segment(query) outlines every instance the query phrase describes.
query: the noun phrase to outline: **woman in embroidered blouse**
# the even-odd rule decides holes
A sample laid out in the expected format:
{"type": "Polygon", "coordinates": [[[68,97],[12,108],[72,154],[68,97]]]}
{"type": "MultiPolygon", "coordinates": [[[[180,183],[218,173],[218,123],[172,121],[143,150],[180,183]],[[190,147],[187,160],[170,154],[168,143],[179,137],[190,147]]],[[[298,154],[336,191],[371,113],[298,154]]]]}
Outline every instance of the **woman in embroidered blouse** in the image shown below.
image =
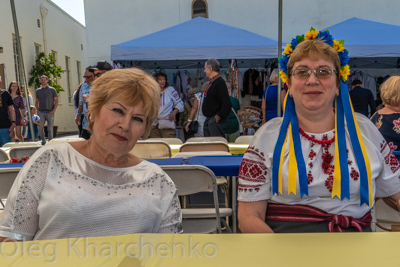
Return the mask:
{"type": "Polygon", "coordinates": [[[24,101],[21,95],[21,91],[19,86],[17,82],[16,81],[12,81],[9,85],[8,91],[10,94],[13,100],[15,113],[16,123],[15,132],[12,136],[12,142],[15,142],[15,138],[16,136],[20,143],[24,141],[24,139],[22,135],[22,126],[24,125],[25,121],[25,106],[24,101]]]}
{"type": "Polygon", "coordinates": [[[328,32],[313,31],[294,39],[284,53],[284,57],[280,60],[282,81],[287,82],[289,95],[286,104],[284,118],[276,118],[263,125],[256,133],[243,159],[239,174],[239,204],[238,217],[240,230],[245,233],[255,232],[262,233],[287,232],[370,231],[371,214],[370,209],[375,197],[389,197],[398,202],[400,198],[399,164],[382,136],[368,119],[351,113],[350,102],[343,103],[349,96],[346,82],[348,66],[347,50],[341,50],[341,44],[332,38],[328,32]],[[332,108],[336,97],[337,109],[332,108]],[[358,124],[352,123],[351,118],[355,119],[358,124]],[[357,130],[362,138],[357,139],[357,130]]]}
{"type": "Polygon", "coordinates": [[[171,138],[175,137],[176,133],[175,118],[177,113],[183,112],[184,108],[183,102],[179,96],[178,92],[171,86],[170,87],[167,81],[167,75],[161,72],[155,74],[154,77],[158,83],[161,89],[160,102],[160,108],[158,117],[156,121],[154,122],[150,132],[150,138],[171,138]]]}
{"type": "Polygon", "coordinates": [[[384,106],[385,107],[379,110],[371,117],[371,121],[375,123],[375,125],[379,130],[386,140],[388,144],[391,149],[400,152],[400,76],[392,76],[383,83],[380,88],[380,93],[384,106]]]}
{"type": "Polygon", "coordinates": [[[48,145],[39,149],[22,168],[9,194],[5,208],[0,221],[0,241],[6,238],[18,240],[37,240],[95,236],[106,236],[136,233],[178,233],[182,231],[180,207],[176,187],[166,173],[158,166],[135,156],[129,153],[142,135],[147,135],[154,120],[158,116],[160,88],[153,78],[141,70],[135,68],[108,71],[95,81],[91,90],[89,112],[89,128],[92,133],[91,138],[87,141],[48,145]]]}
{"type": "MultiPolygon", "coordinates": [[[[263,115],[263,121],[262,119],[263,124],[276,117],[277,117],[278,89],[279,73],[278,69],[274,69],[271,74],[270,79],[271,84],[264,90],[262,102],[262,107],[261,107],[263,115]]],[[[281,101],[282,105],[280,106],[283,106],[284,96],[285,98],[286,92],[282,87],[281,92],[281,101]]]]}

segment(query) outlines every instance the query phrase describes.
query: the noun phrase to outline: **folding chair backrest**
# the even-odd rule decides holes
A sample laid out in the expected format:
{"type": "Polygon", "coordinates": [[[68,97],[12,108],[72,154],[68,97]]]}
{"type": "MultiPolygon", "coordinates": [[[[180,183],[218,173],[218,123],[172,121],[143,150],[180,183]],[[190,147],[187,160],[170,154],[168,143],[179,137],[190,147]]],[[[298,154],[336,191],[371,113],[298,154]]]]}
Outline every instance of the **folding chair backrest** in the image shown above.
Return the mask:
{"type": "Polygon", "coordinates": [[[216,178],[213,172],[208,168],[204,166],[198,165],[164,165],[160,167],[171,177],[177,187],[179,196],[193,194],[201,192],[211,192],[216,191],[216,178]]]}
{"type": "Polygon", "coordinates": [[[21,168],[15,168],[11,167],[13,168],[0,168],[0,199],[6,199],[12,186],[14,182],[14,181],[18,174],[21,168]]]}
{"type": "Polygon", "coordinates": [[[51,139],[47,144],[59,143],[64,142],[72,142],[85,141],[85,139],[83,138],[78,137],[74,138],[63,138],[51,139]]]}
{"type": "Polygon", "coordinates": [[[184,152],[203,151],[222,151],[229,152],[229,147],[227,143],[219,141],[215,141],[211,142],[194,142],[184,143],[180,148],[180,152],[184,152]]]}
{"type": "Polygon", "coordinates": [[[28,147],[14,147],[10,149],[9,154],[10,158],[28,157],[29,156],[33,155],[36,150],[40,148],[40,146],[30,146],[28,147]]]}
{"type": "Polygon", "coordinates": [[[226,155],[232,155],[231,153],[224,151],[192,151],[190,152],[179,152],[174,154],[171,158],[180,158],[198,156],[207,156],[226,155]]]}
{"type": "Polygon", "coordinates": [[[169,144],[183,144],[182,140],[178,138],[150,138],[146,140],[151,141],[163,141],[169,144]]]}
{"type": "Polygon", "coordinates": [[[250,143],[253,137],[253,135],[242,135],[244,136],[240,136],[236,138],[235,143],[251,144],[250,143]]]}
{"type": "Polygon", "coordinates": [[[4,143],[3,147],[22,147],[35,146],[39,146],[39,147],[42,145],[37,142],[9,142],[5,144],[4,143]]]}
{"type": "Polygon", "coordinates": [[[9,160],[9,158],[6,152],[5,151],[0,149],[0,162],[4,162],[9,160]]]}
{"type": "Polygon", "coordinates": [[[228,143],[228,140],[227,142],[226,138],[218,136],[212,136],[208,137],[193,137],[186,140],[186,143],[193,142],[209,142],[218,141],[228,143]]]}
{"type": "Polygon", "coordinates": [[[171,149],[167,142],[161,141],[138,141],[130,152],[130,153],[139,157],[143,159],[149,159],[166,158],[170,158],[171,156],[171,149]]]}

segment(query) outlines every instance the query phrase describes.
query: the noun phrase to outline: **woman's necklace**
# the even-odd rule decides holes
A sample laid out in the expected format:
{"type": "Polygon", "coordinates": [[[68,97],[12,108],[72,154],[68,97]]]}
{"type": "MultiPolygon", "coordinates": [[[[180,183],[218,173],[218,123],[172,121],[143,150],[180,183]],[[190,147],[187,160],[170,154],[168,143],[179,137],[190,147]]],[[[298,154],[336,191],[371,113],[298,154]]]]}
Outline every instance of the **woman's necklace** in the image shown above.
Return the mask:
{"type": "Polygon", "coordinates": [[[335,135],[332,139],[328,140],[318,140],[314,137],[309,136],[308,134],[304,132],[301,128],[299,128],[299,132],[307,139],[308,139],[308,140],[321,145],[322,144],[332,144],[335,140],[335,135]]]}
{"type": "Polygon", "coordinates": [[[93,160],[90,154],[89,143],[91,141],[88,141],[87,144],[87,152],[90,159],[93,160]]]}

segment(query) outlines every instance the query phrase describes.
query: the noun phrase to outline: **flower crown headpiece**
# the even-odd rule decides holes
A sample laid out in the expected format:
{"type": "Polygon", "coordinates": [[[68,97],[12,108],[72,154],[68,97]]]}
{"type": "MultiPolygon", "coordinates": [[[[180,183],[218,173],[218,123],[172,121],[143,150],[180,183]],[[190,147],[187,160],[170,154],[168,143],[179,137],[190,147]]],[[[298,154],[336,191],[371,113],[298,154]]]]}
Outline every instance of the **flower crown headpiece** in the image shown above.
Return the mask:
{"type": "MultiPolygon", "coordinates": [[[[319,40],[334,48],[338,53],[340,60],[340,90],[335,102],[335,149],[334,172],[332,192],[332,198],[337,197],[342,200],[346,198],[350,199],[349,173],[347,155],[345,120],[351,144],[348,149],[353,149],[360,173],[360,192],[361,204],[372,206],[373,201],[372,176],[370,164],[357,122],[355,119],[354,111],[349,96],[347,84],[347,78],[350,73],[348,51],[343,46],[344,40],[338,41],[333,39],[329,31],[318,31],[313,28],[304,35],[299,35],[292,39],[291,43],[287,44],[283,52],[283,57],[279,59],[281,80],[286,84],[288,80],[288,72],[287,65],[290,58],[297,45],[305,40],[319,40]]],[[[301,197],[308,194],[307,172],[302,152],[298,122],[293,99],[288,92],[285,100],[283,120],[278,139],[274,151],[273,158],[272,189],[274,194],[282,194],[282,168],[285,149],[288,145],[289,154],[288,171],[288,194],[292,193],[296,195],[297,189],[297,185],[296,180],[298,175],[298,181],[301,197]]]]}

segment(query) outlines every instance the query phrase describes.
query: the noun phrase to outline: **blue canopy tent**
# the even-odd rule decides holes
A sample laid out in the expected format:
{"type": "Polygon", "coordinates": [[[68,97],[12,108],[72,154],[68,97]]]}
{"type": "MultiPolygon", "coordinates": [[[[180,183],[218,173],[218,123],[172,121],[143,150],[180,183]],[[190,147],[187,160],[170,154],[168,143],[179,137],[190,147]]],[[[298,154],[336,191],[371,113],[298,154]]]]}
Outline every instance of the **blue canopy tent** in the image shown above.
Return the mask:
{"type": "Polygon", "coordinates": [[[278,42],[274,40],[248,31],[223,24],[201,17],[197,17],[190,20],[160,31],[141,37],[119,44],[111,45],[111,59],[115,61],[131,61],[136,65],[146,65],[152,68],[157,67],[168,68],[185,67],[183,68],[202,66],[205,60],[210,58],[225,59],[234,59],[238,60],[239,66],[254,64],[257,59],[259,63],[265,64],[265,59],[277,58],[278,54],[278,42]]]}
{"type": "Polygon", "coordinates": [[[354,17],[326,28],[337,40],[345,40],[344,47],[348,49],[351,60],[349,64],[351,68],[393,68],[400,67],[400,26],[369,20],[354,17]]]}

